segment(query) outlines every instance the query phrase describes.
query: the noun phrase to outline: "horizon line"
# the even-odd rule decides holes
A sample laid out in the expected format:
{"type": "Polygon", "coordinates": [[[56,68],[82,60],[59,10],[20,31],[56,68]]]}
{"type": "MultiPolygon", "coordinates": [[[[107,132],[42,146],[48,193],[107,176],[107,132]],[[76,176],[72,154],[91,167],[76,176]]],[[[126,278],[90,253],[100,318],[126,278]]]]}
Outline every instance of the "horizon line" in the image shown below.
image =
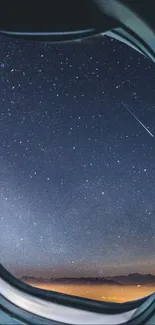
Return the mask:
{"type": "Polygon", "coordinates": [[[134,273],[122,274],[110,276],[106,275],[100,276],[60,276],[62,277],[58,276],[59,277],[55,276],[46,278],[42,276],[26,275],[27,274],[23,275],[17,278],[28,277],[41,278],[46,280],[54,278],[59,279],[84,279],[95,278],[93,279],[101,278],[99,279],[106,278],[112,278],[122,276],[126,276],[137,275],[142,276],[146,275],[150,275],[155,277],[155,274],[151,273],[144,273],[132,272],[134,273]]]}

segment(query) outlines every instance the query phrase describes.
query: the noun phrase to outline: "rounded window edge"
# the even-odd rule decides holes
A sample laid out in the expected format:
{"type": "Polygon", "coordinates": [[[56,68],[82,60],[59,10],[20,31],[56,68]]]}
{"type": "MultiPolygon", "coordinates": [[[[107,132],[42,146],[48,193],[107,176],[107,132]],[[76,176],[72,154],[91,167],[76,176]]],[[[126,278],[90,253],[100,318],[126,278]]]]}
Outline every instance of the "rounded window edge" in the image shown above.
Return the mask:
{"type": "MultiPolygon", "coordinates": [[[[126,312],[139,308],[148,298],[152,296],[152,294],[139,299],[127,302],[122,303],[104,302],[89,299],[57,292],[41,289],[31,286],[21,281],[13,275],[8,271],[0,264],[0,279],[1,279],[13,287],[31,296],[36,297],[42,299],[46,301],[53,302],[62,305],[93,312],[111,314],[116,314],[126,312]]],[[[1,295],[1,289],[0,292],[1,295]]]]}

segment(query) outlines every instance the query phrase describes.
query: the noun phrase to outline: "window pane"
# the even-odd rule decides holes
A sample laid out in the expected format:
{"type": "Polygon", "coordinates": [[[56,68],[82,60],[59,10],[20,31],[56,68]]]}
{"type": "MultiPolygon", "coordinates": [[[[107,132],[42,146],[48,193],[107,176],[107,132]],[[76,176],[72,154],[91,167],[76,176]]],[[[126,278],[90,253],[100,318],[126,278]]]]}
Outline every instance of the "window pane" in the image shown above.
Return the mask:
{"type": "Polygon", "coordinates": [[[154,184],[155,174],[155,144],[154,140],[155,128],[155,69],[153,63],[127,46],[107,37],[80,44],[55,45],[24,42],[1,37],[0,50],[0,96],[1,100],[0,113],[0,179],[1,185],[0,208],[0,227],[1,231],[0,242],[0,262],[18,278],[34,286],[68,293],[93,299],[122,302],[135,299],[155,291],[155,206],[154,202],[155,192],[154,184]]]}

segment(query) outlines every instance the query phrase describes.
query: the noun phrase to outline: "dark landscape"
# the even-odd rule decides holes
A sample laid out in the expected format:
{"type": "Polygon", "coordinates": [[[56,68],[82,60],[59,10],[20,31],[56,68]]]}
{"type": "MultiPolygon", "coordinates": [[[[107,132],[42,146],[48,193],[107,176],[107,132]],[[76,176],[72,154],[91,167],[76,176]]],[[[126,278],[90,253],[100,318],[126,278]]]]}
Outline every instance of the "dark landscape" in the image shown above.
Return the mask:
{"type": "Polygon", "coordinates": [[[40,288],[47,290],[60,292],[68,294],[97,300],[113,302],[123,302],[138,299],[142,297],[150,294],[155,291],[155,276],[151,274],[145,274],[133,273],[133,274],[110,277],[84,278],[85,277],[77,278],[66,278],[68,277],[60,278],[51,278],[47,279],[30,276],[24,276],[19,279],[26,283],[35,287],[40,288]]]}
{"type": "Polygon", "coordinates": [[[51,278],[45,279],[41,277],[39,278],[31,276],[23,276],[19,279],[24,282],[44,283],[67,284],[86,284],[95,285],[99,284],[112,285],[151,285],[155,285],[155,276],[151,274],[145,274],[134,273],[127,275],[123,275],[111,277],[99,277],[95,278],[93,277],[85,278],[87,277],[73,278],[66,278],[68,277],[60,278],[51,278]]]}

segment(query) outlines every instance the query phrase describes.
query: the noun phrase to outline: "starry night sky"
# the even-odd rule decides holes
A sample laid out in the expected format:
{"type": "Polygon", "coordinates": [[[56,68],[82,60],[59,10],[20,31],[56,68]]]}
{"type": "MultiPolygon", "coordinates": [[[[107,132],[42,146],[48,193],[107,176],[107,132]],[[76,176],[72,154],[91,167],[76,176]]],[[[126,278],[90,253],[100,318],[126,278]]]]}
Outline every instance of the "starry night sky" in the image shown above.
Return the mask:
{"type": "Polygon", "coordinates": [[[141,122],[155,135],[155,67],[152,62],[127,46],[107,37],[88,42],[58,45],[32,43],[0,37],[0,44],[0,222],[0,262],[15,275],[60,276],[100,276],[136,272],[150,272],[155,274],[155,140],[125,108],[121,103],[125,103],[141,122]]]}

